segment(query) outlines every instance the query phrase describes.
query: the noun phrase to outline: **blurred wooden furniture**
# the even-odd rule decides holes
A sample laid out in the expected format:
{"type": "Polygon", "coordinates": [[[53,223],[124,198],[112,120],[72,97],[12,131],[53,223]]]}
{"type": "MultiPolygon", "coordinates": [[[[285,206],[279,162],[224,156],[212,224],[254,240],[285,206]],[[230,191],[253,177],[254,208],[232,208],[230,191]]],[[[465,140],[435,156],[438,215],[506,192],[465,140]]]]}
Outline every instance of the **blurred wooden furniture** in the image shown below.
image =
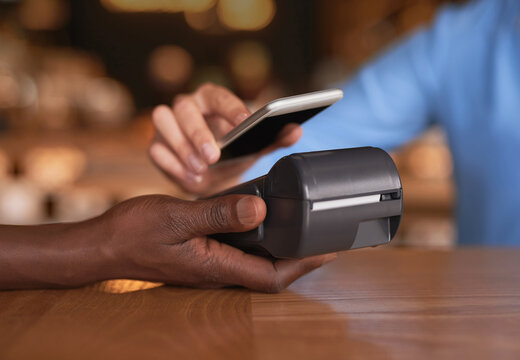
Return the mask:
{"type": "Polygon", "coordinates": [[[466,359],[519,359],[520,353],[520,250],[502,249],[467,249],[451,251],[402,250],[393,248],[354,251],[342,254],[338,260],[297,281],[287,290],[279,294],[260,294],[237,288],[214,290],[185,289],[141,282],[117,280],[71,290],[0,291],[0,359],[182,359],[412,359],[443,358],[466,359]]]}

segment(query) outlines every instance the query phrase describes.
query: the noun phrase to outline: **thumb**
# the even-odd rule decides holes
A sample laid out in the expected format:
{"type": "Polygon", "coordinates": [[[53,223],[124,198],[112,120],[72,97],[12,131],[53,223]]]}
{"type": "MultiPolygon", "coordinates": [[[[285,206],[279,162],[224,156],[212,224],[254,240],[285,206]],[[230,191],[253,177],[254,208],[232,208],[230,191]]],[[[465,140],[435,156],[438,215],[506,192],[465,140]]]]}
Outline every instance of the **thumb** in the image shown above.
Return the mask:
{"type": "Polygon", "coordinates": [[[249,195],[229,195],[210,199],[196,201],[187,203],[181,216],[186,220],[186,224],[183,228],[185,232],[185,237],[190,238],[212,234],[232,232],[241,232],[250,230],[255,228],[264,220],[266,213],[266,207],[264,202],[260,197],[249,195]]]}
{"type": "Polygon", "coordinates": [[[280,147],[287,147],[292,145],[298,141],[301,137],[303,133],[303,129],[302,129],[301,125],[294,123],[289,123],[281,130],[277,137],[275,144],[280,147]]]}

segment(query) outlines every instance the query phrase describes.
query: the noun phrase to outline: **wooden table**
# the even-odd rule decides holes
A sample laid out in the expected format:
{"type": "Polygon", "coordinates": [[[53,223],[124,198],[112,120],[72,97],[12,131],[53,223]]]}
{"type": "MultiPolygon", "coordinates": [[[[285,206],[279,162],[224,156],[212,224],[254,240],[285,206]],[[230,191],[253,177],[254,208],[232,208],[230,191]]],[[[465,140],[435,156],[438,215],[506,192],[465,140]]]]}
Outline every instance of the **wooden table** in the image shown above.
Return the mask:
{"type": "Polygon", "coordinates": [[[422,359],[431,358],[478,359],[520,359],[520,250],[504,249],[468,249],[452,251],[432,251],[389,249],[370,249],[344,253],[334,262],[298,280],[288,290],[276,295],[255,293],[244,289],[198,290],[127,281],[113,281],[73,290],[14,291],[0,292],[0,359],[207,359],[422,359]]]}

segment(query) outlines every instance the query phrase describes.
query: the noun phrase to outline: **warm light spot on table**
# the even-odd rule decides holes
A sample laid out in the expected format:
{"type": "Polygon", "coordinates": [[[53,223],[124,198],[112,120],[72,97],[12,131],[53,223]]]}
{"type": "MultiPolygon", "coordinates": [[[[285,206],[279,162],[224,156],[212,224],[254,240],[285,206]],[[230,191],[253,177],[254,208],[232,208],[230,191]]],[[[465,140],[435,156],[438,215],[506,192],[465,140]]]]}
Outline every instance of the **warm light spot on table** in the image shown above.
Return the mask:
{"type": "Polygon", "coordinates": [[[148,282],[144,281],[121,279],[114,280],[108,280],[95,285],[96,289],[106,293],[110,293],[117,294],[133,292],[155,288],[164,285],[163,283],[148,282]]]}

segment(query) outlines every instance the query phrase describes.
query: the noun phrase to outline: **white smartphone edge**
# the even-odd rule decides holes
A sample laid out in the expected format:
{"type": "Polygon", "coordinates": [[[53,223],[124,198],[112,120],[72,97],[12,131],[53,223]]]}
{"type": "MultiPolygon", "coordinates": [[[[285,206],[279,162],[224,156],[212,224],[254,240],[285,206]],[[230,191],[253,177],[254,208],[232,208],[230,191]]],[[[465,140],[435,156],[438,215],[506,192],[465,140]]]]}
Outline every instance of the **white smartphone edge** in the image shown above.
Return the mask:
{"type": "Polygon", "coordinates": [[[330,106],[343,98],[343,91],[340,89],[329,89],[277,99],[267,104],[261,108],[219,140],[217,140],[217,144],[221,150],[266,118],[270,116],[274,116],[326,106],[330,106]]]}

